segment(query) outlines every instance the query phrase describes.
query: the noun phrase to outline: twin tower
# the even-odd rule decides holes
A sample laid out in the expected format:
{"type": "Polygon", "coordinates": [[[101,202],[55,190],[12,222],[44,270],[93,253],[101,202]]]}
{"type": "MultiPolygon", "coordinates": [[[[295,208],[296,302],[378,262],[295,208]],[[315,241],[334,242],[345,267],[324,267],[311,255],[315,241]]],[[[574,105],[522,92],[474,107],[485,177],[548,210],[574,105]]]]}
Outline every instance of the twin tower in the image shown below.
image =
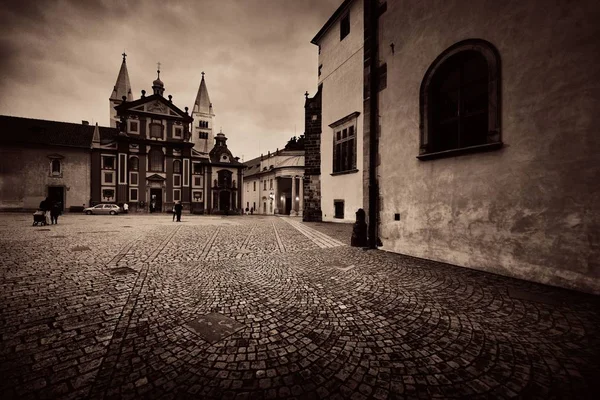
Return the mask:
{"type": "MultiPolygon", "coordinates": [[[[204,76],[204,72],[202,72],[202,77],[195,101],[193,105],[191,115],[194,120],[191,130],[192,135],[190,141],[194,143],[194,150],[205,153],[210,152],[214,145],[214,134],[213,125],[215,116],[212,104],[210,100],[204,76]]],[[[127,55],[123,53],[123,58],[119,73],[114,87],[109,99],[109,106],[110,126],[116,128],[119,121],[116,111],[114,107],[122,103],[124,96],[129,102],[134,100],[127,67],[126,60],[127,55]]],[[[164,91],[164,85],[160,78],[160,70],[158,70],[158,77],[153,83],[152,87],[155,93],[163,95],[164,91]]]]}

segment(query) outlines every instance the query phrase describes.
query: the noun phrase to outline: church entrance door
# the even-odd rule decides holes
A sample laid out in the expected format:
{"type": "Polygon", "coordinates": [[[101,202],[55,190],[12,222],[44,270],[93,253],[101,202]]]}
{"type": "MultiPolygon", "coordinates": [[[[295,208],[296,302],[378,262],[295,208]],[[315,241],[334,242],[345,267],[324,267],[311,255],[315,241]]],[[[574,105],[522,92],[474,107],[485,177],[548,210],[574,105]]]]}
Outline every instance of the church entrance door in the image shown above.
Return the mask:
{"type": "Polygon", "coordinates": [[[221,191],[219,195],[219,210],[223,212],[226,212],[230,211],[230,197],[231,193],[228,191],[221,191]]]}
{"type": "Polygon", "coordinates": [[[60,202],[61,211],[64,211],[65,204],[64,200],[64,187],[62,186],[49,186],[48,189],[48,198],[49,196],[51,202],[60,202]]]}
{"type": "Polygon", "coordinates": [[[151,205],[152,207],[153,201],[155,201],[154,212],[161,212],[162,210],[162,189],[152,188],[150,190],[150,201],[148,204],[150,209],[151,205]]]}

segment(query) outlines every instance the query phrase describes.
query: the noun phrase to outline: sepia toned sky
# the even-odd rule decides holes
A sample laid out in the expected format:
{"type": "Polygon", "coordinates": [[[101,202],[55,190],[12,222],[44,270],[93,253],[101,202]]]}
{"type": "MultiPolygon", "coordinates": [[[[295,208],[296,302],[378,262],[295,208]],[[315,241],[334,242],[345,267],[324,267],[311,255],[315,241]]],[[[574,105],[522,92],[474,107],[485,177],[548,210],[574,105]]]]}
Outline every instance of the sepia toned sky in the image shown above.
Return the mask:
{"type": "Polygon", "coordinates": [[[157,62],[161,63],[161,79],[165,84],[165,96],[172,94],[174,104],[181,108],[192,107],[203,71],[216,116],[214,125],[229,137],[228,144],[234,154],[247,160],[284,145],[291,136],[302,134],[304,129],[304,92],[308,90],[312,96],[316,90],[318,48],[309,42],[343,0],[192,0],[186,1],[120,0],[21,0],[8,2],[0,11],[0,114],[79,123],[83,120],[109,126],[109,98],[117,77],[124,49],[127,54],[127,65],[135,99],[140,98],[142,88],[151,93],[152,82],[156,77],[157,62]]]}

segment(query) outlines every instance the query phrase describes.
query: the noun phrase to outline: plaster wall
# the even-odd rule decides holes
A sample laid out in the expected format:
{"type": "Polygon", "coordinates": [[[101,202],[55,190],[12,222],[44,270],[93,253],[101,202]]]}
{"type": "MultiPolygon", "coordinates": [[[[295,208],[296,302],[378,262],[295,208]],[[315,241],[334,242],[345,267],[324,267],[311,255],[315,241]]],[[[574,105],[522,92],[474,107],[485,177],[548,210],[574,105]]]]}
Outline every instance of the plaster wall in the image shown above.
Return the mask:
{"type": "Polygon", "coordinates": [[[383,249],[529,280],[591,292],[600,293],[600,140],[597,117],[600,106],[600,2],[587,0],[574,3],[538,1],[399,1],[388,1],[388,9],[380,18],[380,60],[387,63],[387,88],[380,92],[381,134],[379,148],[381,163],[378,169],[381,194],[380,233],[383,249]],[[470,38],[484,39],[496,46],[501,58],[501,136],[505,147],[496,151],[419,162],[419,88],[427,69],[438,55],[455,43],[470,38]],[[400,213],[400,221],[394,221],[394,213],[400,213]]]}
{"type": "Polygon", "coordinates": [[[0,150],[0,209],[28,210],[37,209],[40,203],[48,194],[48,186],[64,186],[65,210],[72,206],[88,205],[90,197],[90,152],[84,149],[54,148],[33,148],[10,146],[2,146],[0,150]],[[49,155],[62,155],[61,164],[62,175],[58,177],[51,176],[49,155]]]}
{"type": "Polygon", "coordinates": [[[363,47],[364,41],[363,0],[356,0],[350,4],[350,33],[340,42],[340,20],[335,22],[319,41],[321,52],[319,56],[319,65],[322,65],[319,79],[322,89],[321,162],[321,199],[322,221],[354,221],[356,211],[363,206],[362,188],[363,142],[363,47]],[[360,112],[356,121],[356,165],[358,172],[333,176],[333,130],[329,125],[357,111],[360,112]],[[344,219],[334,219],[334,200],[344,200],[344,219]]]}

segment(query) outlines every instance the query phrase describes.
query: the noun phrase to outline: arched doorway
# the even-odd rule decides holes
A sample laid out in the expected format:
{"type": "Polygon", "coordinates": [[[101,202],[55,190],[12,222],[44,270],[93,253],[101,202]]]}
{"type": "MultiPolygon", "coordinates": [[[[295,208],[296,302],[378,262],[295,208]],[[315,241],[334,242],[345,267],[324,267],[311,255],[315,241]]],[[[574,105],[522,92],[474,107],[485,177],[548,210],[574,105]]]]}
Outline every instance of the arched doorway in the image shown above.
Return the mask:
{"type": "Polygon", "coordinates": [[[229,212],[231,209],[231,192],[229,191],[221,191],[219,194],[219,210],[223,212],[229,212]]]}

